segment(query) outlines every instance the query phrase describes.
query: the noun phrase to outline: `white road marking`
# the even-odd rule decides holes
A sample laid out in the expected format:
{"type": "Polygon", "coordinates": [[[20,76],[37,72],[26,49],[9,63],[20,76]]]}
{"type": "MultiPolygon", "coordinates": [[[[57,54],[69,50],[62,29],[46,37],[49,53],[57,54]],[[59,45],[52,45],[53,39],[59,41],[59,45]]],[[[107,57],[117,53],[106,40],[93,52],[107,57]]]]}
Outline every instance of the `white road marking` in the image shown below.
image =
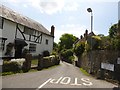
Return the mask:
{"type": "Polygon", "coordinates": [[[51,83],[58,84],[63,77],[60,77],[55,83],[55,79],[53,79],[49,82],[51,83]]]}
{"type": "Polygon", "coordinates": [[[79,86],[83,84],[78,84],[78,80],[79,79],[75,78],[75,82],[72,84],[69,85],[74,85],[79,86]]]}
{"type": "Polygon", "coordinates": [[[86,83],[82,83],[84,84],[82,85],[89,86],[93,85],[92,82],[88,81],[90,80],[86,78],[81,78],[82,81],[86,83]]]}
{"type": "Polygon", "coordinates": [[[71,80],[71,78],[69,77],[64,77],[61,81],[60,83],[63,84],[69,84],[71,80]],[[68,79],[67,82],[63,82],[66,80],[64,79],[68,79]]]}
{"type": "Polygon", "coordinates": [[[80,83],[82,84],[78,83],[78,78],[76,78],[74,79],[74,83],[71,83],[71,78],[69,77],[61,77],[57,79],[53,79],[51,78],[49,79],[37,88],[36,90],[38,90],[44,86],[49,83],[54,84],[62,84],[67,85],[68,84],[74,86],[81,86],[81,85],[90,86],[94,84],[91,82],[90,81],[88,78],[81,78],[80,82],[81,80],[82,82],[80,83]]]}
{"type": "Polygon", "coordinates": [[[50,79],[52,78],[49,79],[37,88],[36,90],[38,90],[44,86],[53,79],[50,79]]]}

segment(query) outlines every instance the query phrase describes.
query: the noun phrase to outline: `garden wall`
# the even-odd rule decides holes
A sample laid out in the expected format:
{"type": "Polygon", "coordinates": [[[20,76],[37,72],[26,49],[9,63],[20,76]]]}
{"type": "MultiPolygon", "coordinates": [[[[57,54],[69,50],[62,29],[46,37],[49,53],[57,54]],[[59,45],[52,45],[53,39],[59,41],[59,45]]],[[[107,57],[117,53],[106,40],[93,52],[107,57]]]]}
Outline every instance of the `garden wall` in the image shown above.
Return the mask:
{"type": "Polygon", "coordinates": [[[114,69],[115,67],[114,72],[108,70],[104,70],[104,75],[108,78],[116,79],[115,78],[119,76],[115,76],[119,74],[120,76],[120,63],[118,66],[117,61],[118,57],[120,57],[120,51],[106,50],[97,50],[95,51],[87,52],[83,53],[83,54],[80,59],[79,58],[77,65],[78,63],[78,66],[83,68],[84,69],[88,72],[90,72],[91,69],[93,71],[91,72],[95,75],[96,75],[99,73],[97,72],[104,69],[101,69],[101,63],[105,63],[114,64],[114,69]]]}

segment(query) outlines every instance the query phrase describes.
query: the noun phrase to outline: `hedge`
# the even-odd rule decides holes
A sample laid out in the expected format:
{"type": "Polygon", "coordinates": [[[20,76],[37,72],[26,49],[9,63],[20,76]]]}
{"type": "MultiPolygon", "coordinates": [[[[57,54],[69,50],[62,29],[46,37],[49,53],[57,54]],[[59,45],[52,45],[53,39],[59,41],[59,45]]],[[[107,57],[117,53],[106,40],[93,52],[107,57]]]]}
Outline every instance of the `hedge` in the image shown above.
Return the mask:
{"type": "Polygon", "coordinates": [[[20,70],[20,65],[16,62],[4,61],[2,69],[3,72],[14,72],[15,73],[20,72],[21,68],[20,70]]]}

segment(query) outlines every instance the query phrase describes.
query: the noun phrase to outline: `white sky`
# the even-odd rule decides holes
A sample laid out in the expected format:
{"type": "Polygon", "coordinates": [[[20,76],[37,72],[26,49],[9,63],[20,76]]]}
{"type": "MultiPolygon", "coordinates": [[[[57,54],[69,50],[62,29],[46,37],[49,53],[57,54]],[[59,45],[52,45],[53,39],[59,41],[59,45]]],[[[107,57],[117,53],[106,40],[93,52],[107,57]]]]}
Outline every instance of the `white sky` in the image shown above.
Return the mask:
{"type": "Polygon", "coordinates": [[[16,11],[17,12],[22,14],[35,20],[39,22],[44,26],[50,31],[51,24],[52,26],[53,24],[56,28],[55,33],[55,42],[59,42],[59,39],[61,35],[65,33],[69,33],[74,35],[78,37],[84,33],[87,28],[90,32],[90,13],[88,13],[86,9],[90,7],[93,11],[93,21],[94,19],[93,28],[94,26],[93,30],[95,33],[96,34],[101,34],[108,35],[108,31],[110,26],[118,21],[118,1],[120,0],[5,0],[1,3],[8,7],[16,11]]]}

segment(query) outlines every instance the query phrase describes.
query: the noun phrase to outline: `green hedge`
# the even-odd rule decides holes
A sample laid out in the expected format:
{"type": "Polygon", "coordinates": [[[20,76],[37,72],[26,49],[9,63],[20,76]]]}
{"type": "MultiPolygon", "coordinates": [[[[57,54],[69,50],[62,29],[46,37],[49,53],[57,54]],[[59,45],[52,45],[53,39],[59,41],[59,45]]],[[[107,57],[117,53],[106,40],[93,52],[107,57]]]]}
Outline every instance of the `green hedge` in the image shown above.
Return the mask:
{"type": "Polygon", "coordinates": [[[44,57],[43,58],[43,67],[45,68],[56,65],[59,65],[60,61],[58,56],[56,55],[57,56],[53,55],[52,56],[44,57]]]}
{"type": "Polygon", "coordinates": [[[3,64],[2,71],[5,72],[14,72],[15,73],[20,72],[21,68],[20,70],[20,65],[16,62],[4,61],[3,64]]]}
{"type": "Polygon", "coordinates": [[[71,49],[64,49],[66,50],[62,50],[61,53],[62,60],[68,62],[68,63],[72,63],[73,61],[73,50],[71,49]]]}

